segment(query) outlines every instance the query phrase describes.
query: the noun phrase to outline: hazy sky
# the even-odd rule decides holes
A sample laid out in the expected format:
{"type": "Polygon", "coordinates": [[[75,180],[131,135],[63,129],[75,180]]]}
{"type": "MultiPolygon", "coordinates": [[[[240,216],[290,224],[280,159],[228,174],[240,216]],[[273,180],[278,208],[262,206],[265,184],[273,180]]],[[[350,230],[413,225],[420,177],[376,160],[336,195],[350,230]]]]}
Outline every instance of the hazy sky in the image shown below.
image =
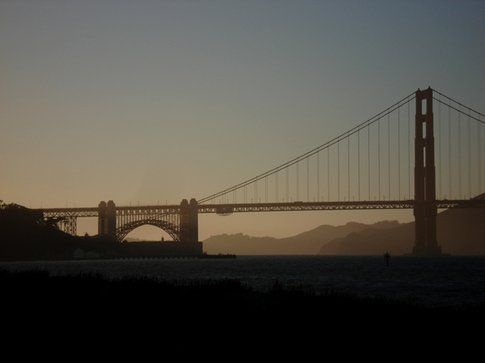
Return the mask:
{"type": "MultiPolygon", "coordinates": [[[[485,107],[485,1],[119,1],[22,1],[0,0],[0,199],[32,206],[95,206],[101,200],[113,199],[117,204],[162,202],[179,203],[182,198],[199,198],[245,179],[298,155],[351,127],[386,106],[416,89],[430,85],[483,111],[485,107]]],[[[256,235],[289,235],[323,223],[338,224],[352,220],[369,221],[387,218],[409,220],[412,212],[321,212],[237,215],[229,217],[201,216],[201,237],[224,232],[243,232],[256,235]]],[[[147,236],[160,236],[159,232],[151,227],[140,230],[147,236]]]]}

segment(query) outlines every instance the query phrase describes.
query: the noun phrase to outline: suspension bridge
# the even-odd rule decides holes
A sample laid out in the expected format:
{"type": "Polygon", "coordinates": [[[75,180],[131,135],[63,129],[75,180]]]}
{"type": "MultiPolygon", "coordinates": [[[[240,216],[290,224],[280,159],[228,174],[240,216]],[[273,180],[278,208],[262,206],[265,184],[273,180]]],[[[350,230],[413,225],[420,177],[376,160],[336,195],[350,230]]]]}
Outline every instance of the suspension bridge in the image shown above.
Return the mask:
{"type": "Polygon", "coordinates": [[[415,220],[415,239],[413,253],[417,255],[434,255],[442,253],[436,235],[436,219],[438,209],[455,208],[485,208],[485,168],[484,145],[485,115],[459,101],[431,88],[410,94],[349,130],[306,152],[265,172],[213,194],[197,199],[185,200],[175,205],[117,206],[113,201],[99,203],[98,207],[82,208],[57,208],[41,209],[45,218],[56,218],[61,229],[72,234],[77,234],[77,218],[98,217],[98,234],[121,242],[129,232],[143,225],[157,226],[167,232],[174,240],[185,246],[193,246],[194,253],[202,253],[202,247],[198,240],[198,213],[213,213],[224,215],[245,212],[268,212],[391,209],[413,209],[415,220]]]}

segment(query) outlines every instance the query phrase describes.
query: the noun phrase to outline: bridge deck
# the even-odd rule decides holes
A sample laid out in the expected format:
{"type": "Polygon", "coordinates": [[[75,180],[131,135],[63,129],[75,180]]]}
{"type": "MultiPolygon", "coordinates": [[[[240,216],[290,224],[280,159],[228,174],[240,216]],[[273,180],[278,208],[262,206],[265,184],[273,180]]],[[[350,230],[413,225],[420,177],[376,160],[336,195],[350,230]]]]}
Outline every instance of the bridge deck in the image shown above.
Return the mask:
{"type": "MultiPolygon", "coordinates": [[[[390,200],[386,201],[358,201],[324,202],[301,202],[265,203],[204,204],[198,205],[198,213],[213,213],[222,214],[248,212],[280,212],[303,211],[360,210],[395,209],[412,209],[415,204],[414,200],[390,200]]],[[[40,209],[46,217],[98,217],[98,207],[88,207],[86,208],[78,207],[76,208],[48,208],[40,209]]],[[[128,211],[134,214],[156,214],[160,213],[167,214],[175,214],[180,212],[180,205],[147,205],[145,206],[117,206],[116,211],[128,211]]],[[[485,208],[485,199],[472,199],[470,200],[437,200],[436,202],[438,209],[459,208],[485,208]]]]}
{"type": "MultiPolygon", "coordinates": [[[[402,200],[394,201],[355,201],[333,202],[301,202],[279,203],[259,203],[237,204],[203,204],[198,206],[199,213],[217,213],[222,214],[226,213],[247,212],[273,212],[282,211],[286,212],[295,211],[356,210],[394,209],[410,209],[414,208],[415,200],[402,200]]],[[[481,200],[440,200],[436,202],[438,209],[458,208],[485,208],[485,201],[481,200]]]]}

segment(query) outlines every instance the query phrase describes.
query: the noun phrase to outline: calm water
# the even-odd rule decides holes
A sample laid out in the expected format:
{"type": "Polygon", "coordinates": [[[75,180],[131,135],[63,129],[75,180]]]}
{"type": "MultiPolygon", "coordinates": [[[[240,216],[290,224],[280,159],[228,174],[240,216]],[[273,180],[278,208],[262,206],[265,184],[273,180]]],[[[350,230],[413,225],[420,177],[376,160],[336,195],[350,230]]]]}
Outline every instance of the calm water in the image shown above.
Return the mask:
{"type": "Polygon", "coordinates": [[[433,258],[391,257],[390,267],[386,267],[383,257],[286,256],[247,256],[224,260],[197,259],[127,260],[42,262],[28,262],[0,263],[0,268],[11,270],[27,270],[38,269],[47,270],[54,274],[99,273],[111,278],[126,276],[147,276],[169,280],[206,279],[239,279],[257,289],[269,289],[276,280],[287,286],[303,285],[312,288],[317,292],[323,293],[329,290],[342,292],[360,296],[379,296],[416,302],[428,305],[464,305],[485,303],[485,257],[449,257],[433,258]]]}

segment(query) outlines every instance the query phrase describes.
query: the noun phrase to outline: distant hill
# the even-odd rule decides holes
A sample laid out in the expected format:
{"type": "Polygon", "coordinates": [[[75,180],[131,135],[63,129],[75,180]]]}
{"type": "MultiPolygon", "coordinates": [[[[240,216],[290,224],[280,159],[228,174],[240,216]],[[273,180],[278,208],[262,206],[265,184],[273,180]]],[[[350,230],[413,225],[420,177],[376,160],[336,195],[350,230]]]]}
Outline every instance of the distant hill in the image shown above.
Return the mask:
{"type": "MultiPolygon", "coordinates": [[[[414,242],[414,222],[411,223],[402,224],[390,229],[384,229],[366,228],[335,239],[324,244],[320,250],[320,254],[329,255],[369,255],[382,254],[385,250],[393,254],[411,253],[414,242]]],[[[485,209],[449,209],[438,214],[437,223],[437,238],[443,252],[453,254],[485,254],[485,209]]]]}
{"type": "Polygon", "coordinates": [[[212,236],[204,241],[204,251],[210,254],[225,253],[230,253],[240,255],[283,255],[306,254],[314,255],[318,253],[323,245],[335,239],[344,237],[352,233],[359,232],[368,229],[380,230],[393,228],[399,226],[398,221],[386,221],[373,224],[366,224],[351,222],[341,226],[322,225],[314,229],[291,237],[278,239],[271,237],[252,237],[241,233],[235,234],[225,234],[212,236]]]}
{"type": "MultiPolygon", "coordinates": [[[[396,221],[385,221],[372,224],[366,224],[351,222],[341,226],[322,225],[309,231],[288,238],[258,237],[253,237],[243,234],[225,234],[213,236],[204,241],[204,250],[210,254],[225,253],[231,253],[239,255],[282,255],[305,254],[340,255],[378,255],[388,251],[392,254],[397,255],[411,253],[414,242],[414,222],[401,224],[396,221]]],[[[485,254],[485,209],[451,209],[439,213],[437,221],[438,235],[438,241],[444,253],[467,255],[474,254],[485,254]]]]}

